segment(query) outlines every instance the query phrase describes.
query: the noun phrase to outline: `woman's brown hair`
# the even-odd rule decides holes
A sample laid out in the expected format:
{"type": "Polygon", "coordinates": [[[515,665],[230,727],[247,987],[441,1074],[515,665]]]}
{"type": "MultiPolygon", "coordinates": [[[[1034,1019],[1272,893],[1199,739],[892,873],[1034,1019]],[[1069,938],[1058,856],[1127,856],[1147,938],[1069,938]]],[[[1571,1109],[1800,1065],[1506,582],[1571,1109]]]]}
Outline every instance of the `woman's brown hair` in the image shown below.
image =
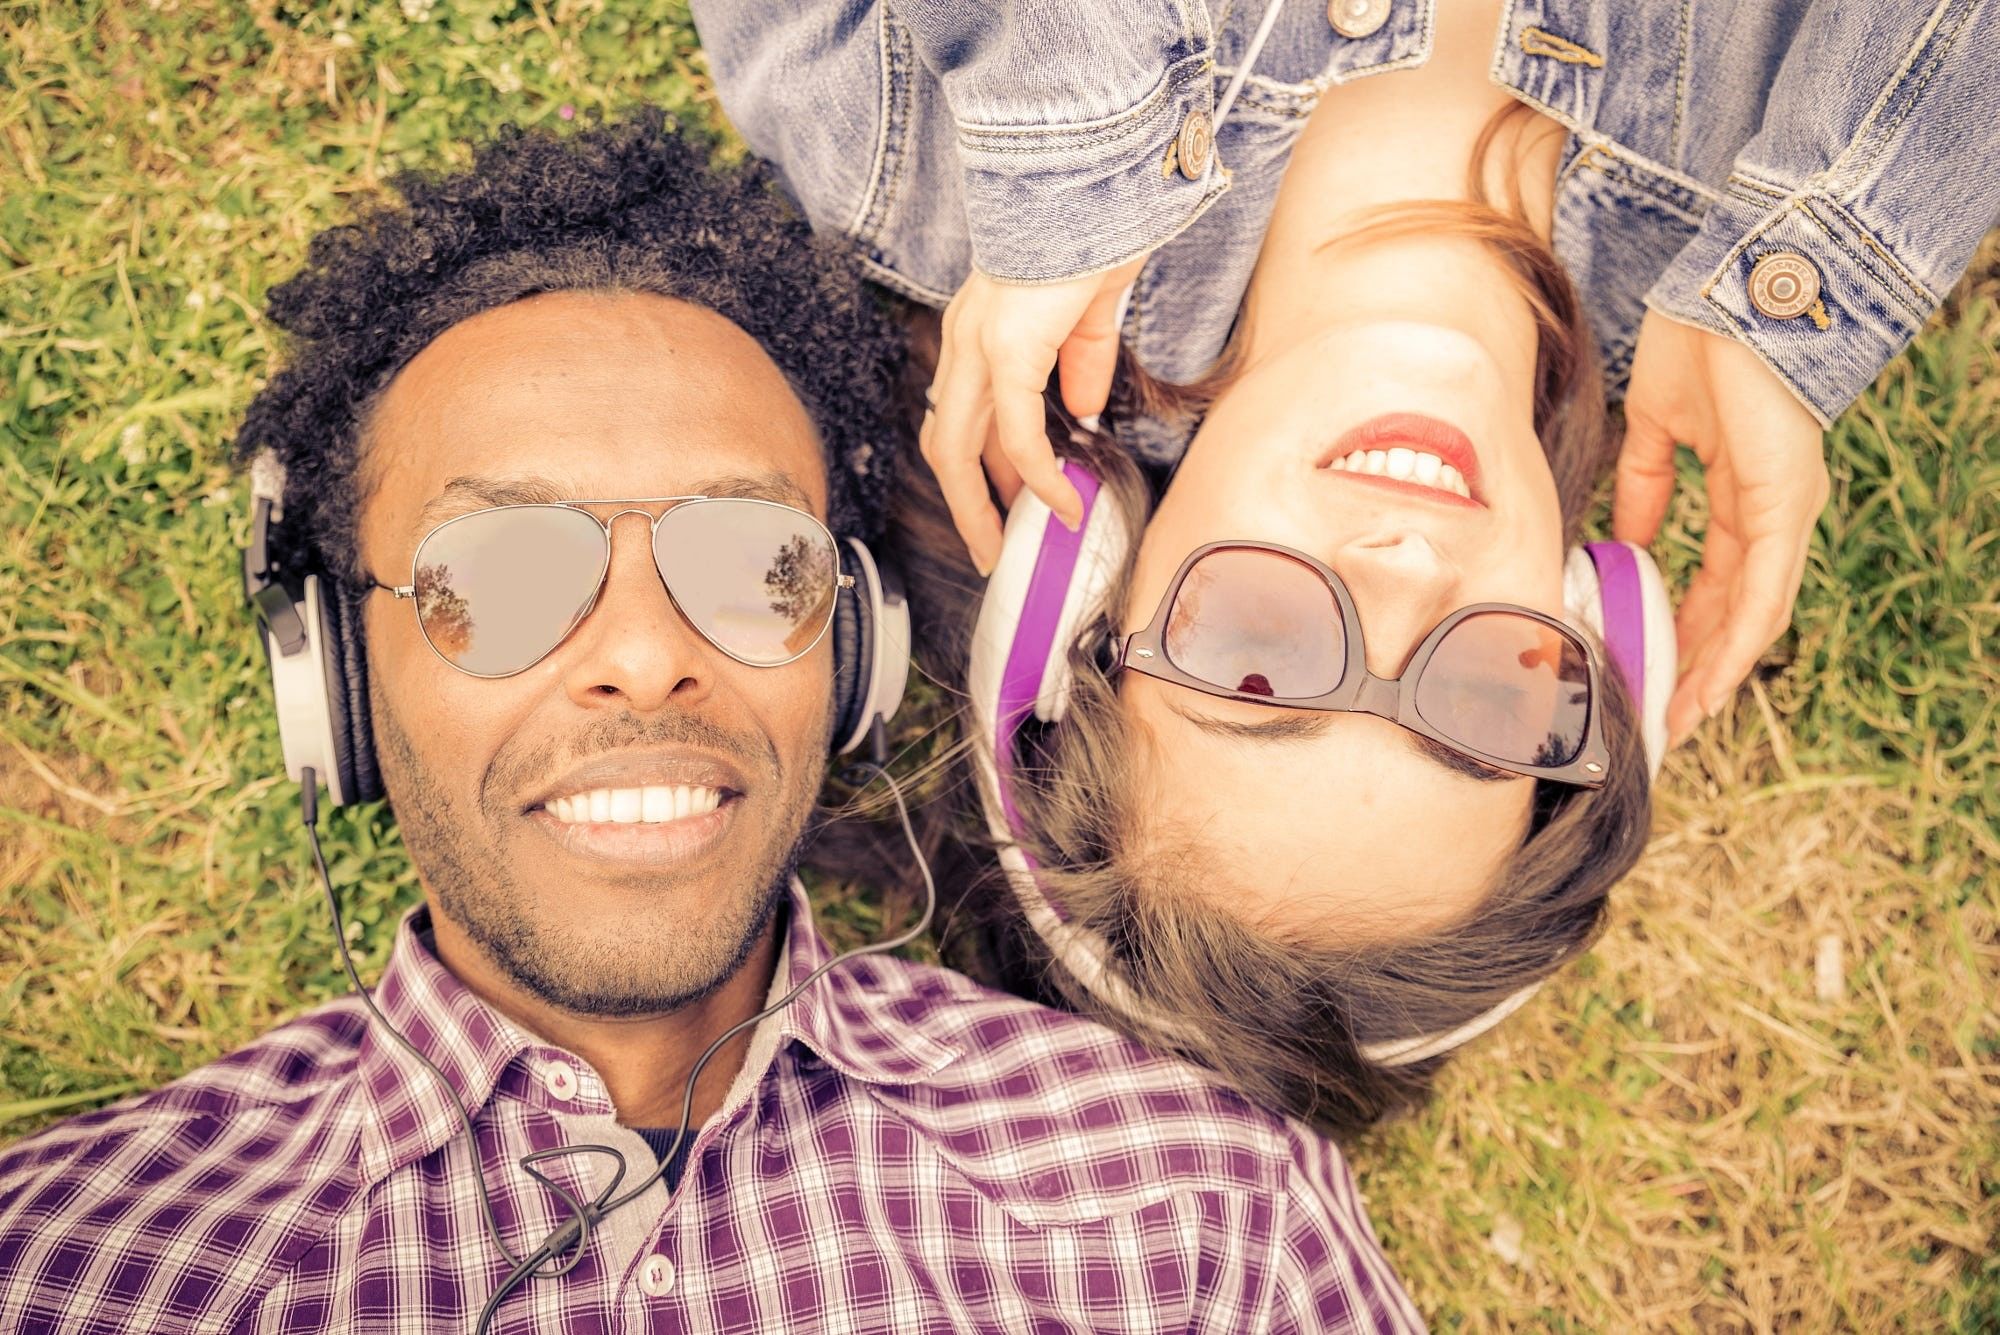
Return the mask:
{"type": "MultiPolygon", "coordinates": [[[[1074,924],[1108,940],[1130,991],[1173,1025],[1166,1031],[1108,1005],[1050,956],[979,835],[926,841],[952,864],[939,884],[961,888],[948,917],[947,951],[955,963],[999,987],[1072,1007],[1210,1068],[1254,1100],[1334,1132],[1355,1132],[1393,1111],[1421,1103],[1446,1057],[1386,1068],[1363,1055],[1366,1044],[1456,1027],[1548,975],[1588,946],[1600,928],[1610,888],[1640,856],[1649,818],[1647,770],[1632,704],[1612,672],[1602,676],[1610,779],[1600,790],[1538,784],[1529,832],[1473,913],[1451,927],[1417,939],[1355,946],[1256,931],[1233,916],[1213,889],[1229,872],[1190,840],[1163,843],[1136,802],[1148,741],[1129,721],[1099,658],[1124,613],[1130,567],[1069,654],[1074,681],[1066,719],[1029,737],[1014,787],[1020,842],[1037,861],[1040,886],[1074,924]]],[[[1589,326],[1561,263],[1515,209],[1489,205],[1475,183],[1474,201],[1422,201],[1384,209],[1344,246],[1430,229],[1478,239],[1505,260],[1536,317],[1539,347],[1534,422],[1556,480],[1567,545],[1578,537],[1598,479],[1614,455],[1589,326]]],[[[889,545],[904,569],[917,617],[919,661],[958,698],[981,591],[929,471],[909,469],[892,515],[889,545]]],[[[1126,363],[1119,402],[1157,415],[1198,414],[1229,386],[1236,358],[1230,353],[1196,386],[1165,386],[1126,363]]],[[[1069,451],[1093,470],[1139,533],[1151,506],[1139,467],[1108,437],[1073,435],[1069,451]]],[[[969,780],[936,808],[959,832],[984,829],[969,780]]],[[[838,839],[814,860],[854,866],[856,846],[838,839]]],[[[1479,164],[1504,115],[1489,125],[1474,163],[1479,164]]]]}

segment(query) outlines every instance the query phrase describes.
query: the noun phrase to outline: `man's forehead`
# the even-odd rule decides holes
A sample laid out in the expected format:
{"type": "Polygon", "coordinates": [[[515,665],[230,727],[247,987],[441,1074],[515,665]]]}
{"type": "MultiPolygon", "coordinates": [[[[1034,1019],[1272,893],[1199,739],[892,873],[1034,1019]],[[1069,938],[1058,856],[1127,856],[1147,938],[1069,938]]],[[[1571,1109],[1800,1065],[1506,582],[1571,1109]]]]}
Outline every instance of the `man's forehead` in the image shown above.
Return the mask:
{"type": "Polygon", "coordinates": [[[391,382],[369,424],[366,494],[388,537],[421,533],[456,515],[494,505],[705,495],[775,500],[824,517],[825,461],[815,425],[783,374],[746,332],[713,311],[649,294],[548,293],[474,316],[442,334],[391,382]]]}

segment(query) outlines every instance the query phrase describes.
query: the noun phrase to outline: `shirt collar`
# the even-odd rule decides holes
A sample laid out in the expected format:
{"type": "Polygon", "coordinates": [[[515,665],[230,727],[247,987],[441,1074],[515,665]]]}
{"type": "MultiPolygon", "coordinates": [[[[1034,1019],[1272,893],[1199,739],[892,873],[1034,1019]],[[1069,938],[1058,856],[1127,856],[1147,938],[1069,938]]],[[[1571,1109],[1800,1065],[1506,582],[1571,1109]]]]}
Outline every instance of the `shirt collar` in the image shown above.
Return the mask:
{"type": "MultiPolygon", "coordinates": [[[[779,1017],[782,1037],[802,1043],[828,1065],[851,1078],[870,1084],[910,1084],[932,1076],[961,1055],[957,1048],[923,1031],[944,998],[941,980],[888,956],[870,954],[837,966],[815,981],[779,1017]]],[[[788,988],[796,987],[834,956],[832,949],[815,928],[804,886],[795,876],[790,883],[788,933],[788,988]]]]}
{"type": "MultiPolygon", "coordinates": [[[[809,985],[787,1009],[758,1028],[766,1033],[776,1024],[775,1043],[754,1042],[738,1086],[762,1081],[793,1039],[843,1075],[871,1084],[908,1084],[934,1074],[959,1056],[959,1051],[917,1028],[940,1000],[922,972],[880,956],[866,956],[835,968],[809,985]]],[[[386,968],[372,995],[385,1016],[443,1074],[466,1114],[476,1121],[513,1063],[525,1053],[541,1051],[572,1062],[588,1086],[602,1089],[586,1062],[539,1040],[480,999],[445,967],[434,952],[428,906],[420,905],[404,915],[386,968]]],[[[369,1183],[440,1148],[464,1129],[446,1088],[371,1018],[359,1046],[357,1062],[366,1118],[361,1134],[361,1170],[369,1183]]],[[[816,929],[803,885],[794,876],[787,890],[784,942],[769,999],[774,1001],[805,980],[834,954],[816,929]]]]}

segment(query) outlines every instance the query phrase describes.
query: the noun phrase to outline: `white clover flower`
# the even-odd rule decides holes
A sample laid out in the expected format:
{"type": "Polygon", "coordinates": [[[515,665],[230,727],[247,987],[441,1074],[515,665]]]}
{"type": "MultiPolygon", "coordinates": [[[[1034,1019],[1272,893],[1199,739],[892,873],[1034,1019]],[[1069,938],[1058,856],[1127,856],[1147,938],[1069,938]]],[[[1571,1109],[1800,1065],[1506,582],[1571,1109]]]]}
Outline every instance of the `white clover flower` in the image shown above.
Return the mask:
{"type": "Polygon", "coordinates": [[[511,61],[501,61],[492,81],[496,91],[508,95],[519,93],[523,87],[523,81],[511,61]]]}
{"type": "Polygon", "coordinates": [[[120,434],[118,454],[126,467],[136,469],[146,461],[146,453],[143,443],[144,430],[139,423],[133,423],[126,426],[120,434]]]}

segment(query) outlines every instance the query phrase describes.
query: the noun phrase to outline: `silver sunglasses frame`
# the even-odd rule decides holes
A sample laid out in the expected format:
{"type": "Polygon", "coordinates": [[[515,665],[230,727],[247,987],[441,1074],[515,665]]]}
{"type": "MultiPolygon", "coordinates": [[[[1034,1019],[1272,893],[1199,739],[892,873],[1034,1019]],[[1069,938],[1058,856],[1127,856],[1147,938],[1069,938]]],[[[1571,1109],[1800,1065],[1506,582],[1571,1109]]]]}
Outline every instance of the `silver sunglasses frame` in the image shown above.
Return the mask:
{"type": "Polygon", "coordinates": [[[856,577],[841,571],[840,543],[821,520],[796,506],[753,497],[694,494],[645,498],[585,499],[488,505],[445,520],[425,532],[412,554],[410,584],[390,585],[369,576],[364,589],[388,591],[398,601],[415,599],[415,580],[425,546],[435,536],[452,525],[478,516],[504,510],[561,508],[576,509],[598,524],[604,534],[604,550],[590,599],[550,647],[524,666],[502,673],[476,673],[451,660],[435,645],[420,616],[416,622],[427,646],[443,663],[457,671],[481,680],[500,680],[530,670],[557,650],[594,611],[606,581],[611,554],[612,524],[627,513],[643,515],[649,522],[649,549],[653,548],[659,525],[690,502],[724,501],[783,509],[808,521],[825,535],[834,555],[835,589],[824,621],[809,643],[793,656],[776,662],[754,662],[738,655],[708,635],[681,606],[653,550],[655,570],[678,616],[701,640],[735,662],[754,668],[784,667],[811,653],[825,636],[834,619],[840,590],[853,589],[856,577]],[[601,519],[585,507],[609,505],[624,507],[601,519]],[[641,507],[661,504],[669,506],[656,516],[641,507]]]}

